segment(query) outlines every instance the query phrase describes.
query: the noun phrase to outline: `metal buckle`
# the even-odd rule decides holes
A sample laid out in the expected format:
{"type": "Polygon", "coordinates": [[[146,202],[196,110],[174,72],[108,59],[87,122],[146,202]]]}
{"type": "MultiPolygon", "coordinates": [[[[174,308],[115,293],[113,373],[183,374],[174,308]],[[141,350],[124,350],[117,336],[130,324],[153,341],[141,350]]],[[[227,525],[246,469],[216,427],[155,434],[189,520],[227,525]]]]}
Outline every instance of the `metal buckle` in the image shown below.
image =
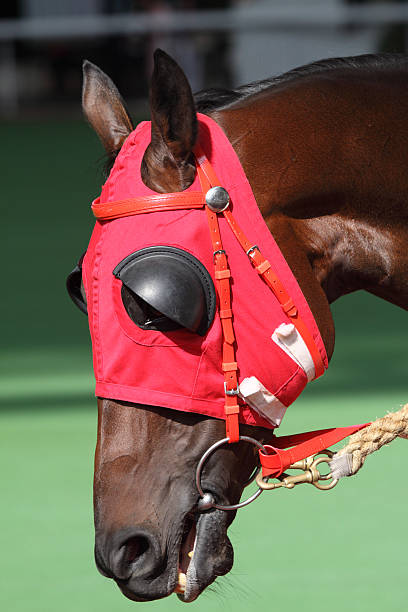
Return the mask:
{"type": "Polygon", "coordinates": [[[278,482],[270,482],[263,478],[261,472],[256,476],[256,482],[259,487],[264,490],[274,490],[280,488],[292,489],[297,485],[306,483],[311,484],[320,490],[329,490],[335,487],[339,479],[334,479],[331,473],[327,474],[321,474],[317,467],[320,463],[325,463],[329,464],[334,454],[332,450],[326,449],[303,460],[297,461],[286,469],[300,470],[304,473],[297,475],[290,475],[283,473],[277,478],[278,482]],[[330,483],[326,485],[320,483],[320,481],[326,481],[332,479],[330,483]],[[318,457],[323,454],[327,457],[318,457]]]}
{"type": "Polygon", "coordinates": [[[224,389],[225,395],[232,396],[238,396],[239,394],[239,386],[238,383],[236,389],[230,389],[232,390],[227,389],[227,384],[228,383],[224,382],[224,389]]]}
{"type": "Polygon", "coordinates": [[[258,245],[252,245],[246,252],[247,256],[250,257],[251,253],[255,251],[256,250],[260,251],[258,245]]]}
{"type": "Polygon", "coordinates": [[[224,249],[220,249],[213,252],[213,260],[215,260],[215,256],[218,254],[222,254],[226,255],[226,251],[224,249]]]}

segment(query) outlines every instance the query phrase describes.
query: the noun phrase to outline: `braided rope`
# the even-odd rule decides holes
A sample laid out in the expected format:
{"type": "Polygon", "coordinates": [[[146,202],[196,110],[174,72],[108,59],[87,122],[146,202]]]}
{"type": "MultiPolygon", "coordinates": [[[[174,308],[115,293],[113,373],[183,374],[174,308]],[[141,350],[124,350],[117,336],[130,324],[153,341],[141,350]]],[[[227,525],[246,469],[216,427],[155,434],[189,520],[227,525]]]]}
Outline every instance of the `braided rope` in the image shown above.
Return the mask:
{"type": "Polygon", "coordinates": [[[383,417],[378,419],[365,428],[357,432],[350,437],[347,445],[335,454],[330,464],[332,474],[334,478],[339,478],[354,475],[363,465],[367,456],[393,441],[397,437],[408,439],[408,403],[397,412],[390,413],[383,417]]]}

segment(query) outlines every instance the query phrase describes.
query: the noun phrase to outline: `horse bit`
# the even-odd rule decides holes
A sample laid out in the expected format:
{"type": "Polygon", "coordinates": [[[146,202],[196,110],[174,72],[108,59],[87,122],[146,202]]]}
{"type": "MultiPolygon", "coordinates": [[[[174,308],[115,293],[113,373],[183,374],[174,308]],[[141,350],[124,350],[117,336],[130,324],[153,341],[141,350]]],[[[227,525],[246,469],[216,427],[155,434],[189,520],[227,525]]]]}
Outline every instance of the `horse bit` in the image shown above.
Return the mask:
{"type": "MultiPolygon", "coordinates": [[[[323,474],[319,471],[318,466],[323,463],[329,464],[335,452],[326,449],[301,461],[297,461],[286,469],[302,471],[297,475],[290,475],[284,472],[276,478],[277,482],[270,482],[268,477],[263,477],[258,466],[244,485],[245,488],[255,480],[259,488],[250,497],[243,501],[232,505],[225,505],[217,504],[212,493],[204,491],[201,484],[201,480],[203,469],[209,457],[220,447],[229,442],[229,438],[224,438],[214,443],[202,456],[196,468],[195,481],[200,497],[197,506],[198,512],[204,512],[213,508],[218,510],[231,511],[237,510],[248,505],[258,498],[264,490],[275,490],[280,488],[291,489],[300,484],[311,484],[320,490],[325,491],[330,490],[336,486],[338,479],[334,479],[331,473],[323,474]],[[324,485],[324,481],[332,481],[324,485]]],[[[267,454],[265,447],[257,440],[248,436],[240,436],[238,440],[250,443],[263,453],[267,454]]]]}

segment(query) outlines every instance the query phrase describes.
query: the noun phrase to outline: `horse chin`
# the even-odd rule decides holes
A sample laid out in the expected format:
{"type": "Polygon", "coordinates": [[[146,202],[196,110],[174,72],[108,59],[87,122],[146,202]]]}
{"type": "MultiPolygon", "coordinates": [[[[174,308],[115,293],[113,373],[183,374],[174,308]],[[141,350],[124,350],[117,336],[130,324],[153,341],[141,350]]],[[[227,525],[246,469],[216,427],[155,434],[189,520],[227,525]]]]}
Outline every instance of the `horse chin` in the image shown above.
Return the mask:
{"type": "Polygon", "coordinates": [[[178,582],[174,590],[182,602],[189,603],[195,600],[207,586],[211,584],[219,576],[225,575],[231,570],[233,563],[233,549],[227,534],[227,529],[232,517],[219,510],[213,510],[199,516],[196,524],[192,526],[190,530],[181,543],[179,555],[178,582]]]}

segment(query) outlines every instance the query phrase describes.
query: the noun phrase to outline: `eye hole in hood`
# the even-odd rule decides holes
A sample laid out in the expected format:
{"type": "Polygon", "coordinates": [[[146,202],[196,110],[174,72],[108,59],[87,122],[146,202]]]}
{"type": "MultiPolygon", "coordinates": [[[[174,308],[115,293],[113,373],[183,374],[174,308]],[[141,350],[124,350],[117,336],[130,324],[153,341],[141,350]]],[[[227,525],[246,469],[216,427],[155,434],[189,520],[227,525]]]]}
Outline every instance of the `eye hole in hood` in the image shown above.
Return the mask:
{"type": "Polygon", "coordinates": [[[179,248],[167,246],[156,246],[142,249],[133,253],[120,262],[113,271],[114,276],[122,281],[123,286],[121,293],[123,304],[129,316],[136,325],[142,329],[165,331],[183,328],[202,336],[206,334],[212,323],[215,315],[216,299],[214,284],[208,271],[196,257],[179,248]]]}

